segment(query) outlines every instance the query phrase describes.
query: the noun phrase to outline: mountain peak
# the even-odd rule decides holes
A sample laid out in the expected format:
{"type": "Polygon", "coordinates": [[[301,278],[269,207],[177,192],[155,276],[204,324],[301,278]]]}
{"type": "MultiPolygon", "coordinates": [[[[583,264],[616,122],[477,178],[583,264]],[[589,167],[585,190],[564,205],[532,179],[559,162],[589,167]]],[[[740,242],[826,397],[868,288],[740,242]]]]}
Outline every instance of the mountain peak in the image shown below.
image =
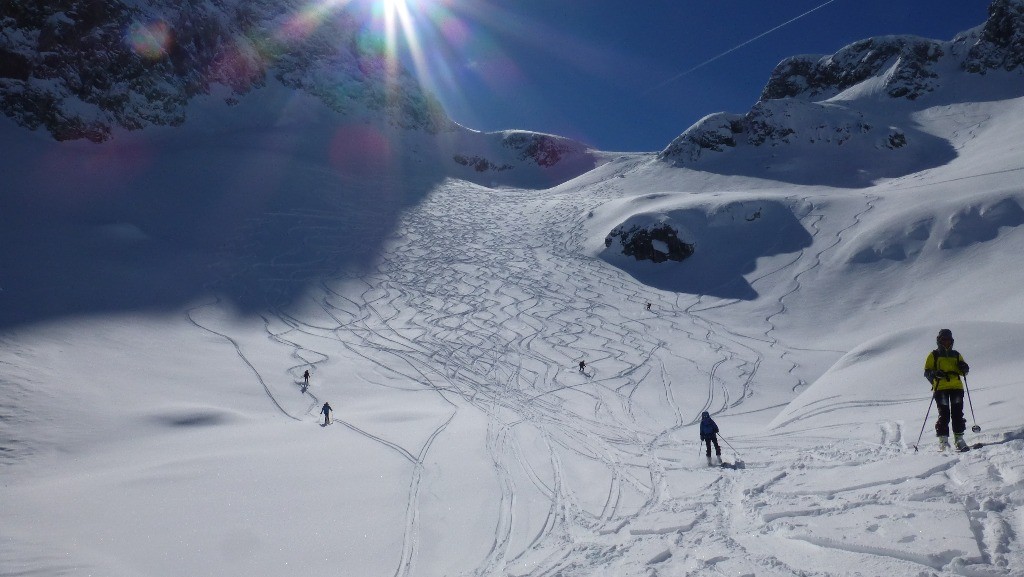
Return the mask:
{"type": "Polygon", "coordinates": [[[785,98],[826,99],[834,96],[846,89],[886,72],[885,91],[889,96],[913,99],[936,88],[937,73],[932,68],[946,52],[942,43],[912,36],[886,36],[862,40],[849,45],[832,55],[816,59],[810,56],[797,56],[783,60],[774,70],[760,97],[761,101],[785,98]]]}
{"type": "Polygon", "coordinates": [[[1013,71],[1024,67],[1024,0],[994,0],[989,8],[989,17],[982,27],[958,35],[952,42],[933,40],[907,35],[873,37],[855,42],[830,55],[821,57],[803,55],[785,59],[773,71],[760,97],[761,101],[785,98],[798,98],[824,100],[869,79],[884,76],[884,92],[891,97],[912,100],[937,89],[940,84],[939,63],[948,52],[955,55],[959,69],[980,75],[991,70],[1013,71]]]}
{"type": "Polygon", "coordinates": [[[983,74],[989,70],[1003,70],[1010,71],[1024,69],[1024,0],[994,0],[989,8],[989,17],[980,30],[978,36],[968,49],[962,68],[969,72],[983,74]]]}
{"type": "Polygon", "coordinates": [[[1024,75],[1024,0],[995,0],[990,7],[987,22],[946,42],[907,35],[883,36],[853,42],[831,55],[802,55],[784,59],[774,70],[757,103],[745,115],[722,113],[707,115],[674,140],[659,155],[659,159],[683,165],[699,164],[703,170],[720,170],[804,183],[816,172],[814,183],[861,187],[878,178],[898,176],[928,167],[921,163],[943,163],[955,156],[947,142],[917,130],[910,116],[912,110],[976,98],[1022,96],[1020,76],[1024,75]],[[813,157],[820,163],[827,158],[831,168],[826,172],[813,170],[806,159],[813,157]],[[859,148],[862,154],[850,154],[859,148]]]}

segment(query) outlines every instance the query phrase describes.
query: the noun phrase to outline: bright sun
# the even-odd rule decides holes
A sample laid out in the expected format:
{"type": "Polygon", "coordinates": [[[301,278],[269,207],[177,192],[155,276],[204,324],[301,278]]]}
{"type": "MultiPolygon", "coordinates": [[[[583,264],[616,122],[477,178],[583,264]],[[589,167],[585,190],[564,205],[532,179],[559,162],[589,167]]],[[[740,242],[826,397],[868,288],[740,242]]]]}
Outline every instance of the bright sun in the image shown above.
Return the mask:
{"type": "Polygon", "coordinates": [[[410,45],[415,45],[411,40],[410,35],[415,35],[415,28],[407,0],[382,0],[381,4],[385,26],[385,30],[389,41],[389,45],[394,46],[394,41],[399,28],[405,37],[410,41],[410,45]]]}
{"type": "Polygon", "coordinates": [[[412,12],[422,12],[429,0],[381,0],[381,5],[385,18],[396,18],[400,20],[412,20],[416,15],[412,12]]]}
{"type": "Polygon", "coordinates": [[[393,55],[397,53],[397,42],[400,34],[411,54],[416,68],[420,72],[425,71],[424,52],[417,28],[417,20],[424,7],[422,2],[415,0],[381,0],[381,4],[385,35],[389,54],[393,55]],[[413,13],[412,8],[417,9],[417,13],[413,13]]]}

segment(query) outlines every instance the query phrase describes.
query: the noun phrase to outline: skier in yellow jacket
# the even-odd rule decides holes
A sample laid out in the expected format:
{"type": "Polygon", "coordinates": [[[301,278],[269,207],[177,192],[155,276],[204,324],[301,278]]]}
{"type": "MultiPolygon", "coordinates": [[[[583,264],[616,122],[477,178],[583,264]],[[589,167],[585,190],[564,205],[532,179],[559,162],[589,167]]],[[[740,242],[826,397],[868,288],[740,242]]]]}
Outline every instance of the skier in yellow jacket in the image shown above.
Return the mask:
{"type": "Polygon", "coordinates": [[[932,386],[933,395],[939,414],[935,427],[939,442],[939,450],[946,450],[949,446],[948,438],[951,420],[956,450],[967,450],[968,447],[962,436],[967,426],[963,411],[964,386],[960,376],[968,373],[969,367],[960,354],[952,348],[954,340],[950,329],[941,329],[936,338],[937,348],[928,355],[924,368],[924,375],[932,386]]]}

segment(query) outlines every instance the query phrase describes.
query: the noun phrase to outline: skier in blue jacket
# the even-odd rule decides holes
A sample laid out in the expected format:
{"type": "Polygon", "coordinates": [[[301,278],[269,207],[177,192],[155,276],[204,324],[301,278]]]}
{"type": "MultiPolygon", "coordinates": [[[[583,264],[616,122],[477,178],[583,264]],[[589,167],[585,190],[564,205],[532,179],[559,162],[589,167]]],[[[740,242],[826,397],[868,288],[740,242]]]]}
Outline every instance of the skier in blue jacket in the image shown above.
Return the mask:
{"type": "Polygon", "coordinates": [[[712,443],[714,446],[716,456],[720,459],[721,453],[721,449],[717,439],[717,435],[719,429],[716,423],[707,411],[702,413],[702,419],[700,425],[700,438],[706,445],[706,455],[710,461],[712,443]]]}

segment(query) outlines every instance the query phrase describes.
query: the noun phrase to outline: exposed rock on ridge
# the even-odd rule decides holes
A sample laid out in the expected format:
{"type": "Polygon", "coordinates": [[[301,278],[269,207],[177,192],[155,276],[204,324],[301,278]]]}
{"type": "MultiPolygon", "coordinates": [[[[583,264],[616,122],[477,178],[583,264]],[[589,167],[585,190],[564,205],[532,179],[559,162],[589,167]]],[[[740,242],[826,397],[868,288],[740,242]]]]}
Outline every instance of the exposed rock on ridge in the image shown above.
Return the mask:
{"type": "Polygon", "coordinates": [[[592,169],[598,164],[593,150],[584,144],[564,137],[528,131],[514,130],[483,133],[468,130],[461,134],[453,134],[449,146],[452,161],[459,168],[453,172],[454,176],[489,186],[503,185],[513,181],[521,186],[545,188],[566,181],[592,169]]]}
{"type": "Polygon", "coordinates": [[[1024,65],[1024,0],[994,0],[989,9],[989,18],[981,28],[960,34],[950,43],[910,36],[887,36],[858,41],[827,57],[797,56],[783,60],[773,72],[761,96],[761,101],[785,98],[828,99],[848,88],[871,78],[884,76],[885,93],[894,98],[916,99],[940,86],[941,78],[936,66],[947,53],[952,53],[960,69],[969,73],[982,74],[990,70],[1015,71],[1024,65]]]}
{"type": "Polygon", "coordinates": [[[996,0],[989,6],[989,17],[976,37],[972,36],[958,37],[953,43],[966,43],[970,45],[963,63],[964,70],[972,73],[983,74],[990,70],[1019,70],[1024,67],[1024,0],[996,0]]]}
{"type": "MultiPolygon", "coordinates": [[[[888,36],[858,41],[829,56],[797,56],[783,60],[773,72],[758,101],[747,114],[716,113],[703,118],[670,143],[659,155],[660,160],[682,164],[701,163],[702,168],[714,170],[706,164],[728,156],[738,149],[773,149],[758,156],[777,158],[776,166],[793,165],[789,160],[811,152],[803,147],[813,145],[818,153],[837,155],[838,147],[860,147],[866,150],[910,150],[886,163],[890,172],[873,176],[897,176],[903,161],[903,172],[920,168],[921,158],[944,159],[953,154],[924,134],[914,134],[910,121],[905,124],[898,113],[874,114],[858,108],[858,100],[868,97],[893,99],[913,103],[958,82],[976,82],[980,76],[999,70],[1024,77],[1024,0],[993,0],[986,24],[958,35],[953,41],[943,42],[911,36],[888,36]],[[821,145],[832,145],[831,154],[821,145]]],[[[836,184],[854,184],[855,179],[870,180],[870,170],[857,166],[844,167],[848,176],[844,180],[842,166],[836,165],[836,184]]],[[[776,167],[761,165],[761,170],[774,171],[776,167]]],[[[786,179],[777,170],[772,177],[786,179]]]]}
{"type": "Polygon", "coordinates": [[[834,55],[823,58],[812,56],[798,56],[785,59],[776,67],[760,97],[761,101],[785,98],[827,99],[850,87],[876,76],[891,68],[884,81],[885,91],[890,97],[914,100],[923,94],[935,89],[938,76],[931,68],[945,53],[941,42],[906,36],[890,36],[859,41],[844,48],[834,55]]]}

